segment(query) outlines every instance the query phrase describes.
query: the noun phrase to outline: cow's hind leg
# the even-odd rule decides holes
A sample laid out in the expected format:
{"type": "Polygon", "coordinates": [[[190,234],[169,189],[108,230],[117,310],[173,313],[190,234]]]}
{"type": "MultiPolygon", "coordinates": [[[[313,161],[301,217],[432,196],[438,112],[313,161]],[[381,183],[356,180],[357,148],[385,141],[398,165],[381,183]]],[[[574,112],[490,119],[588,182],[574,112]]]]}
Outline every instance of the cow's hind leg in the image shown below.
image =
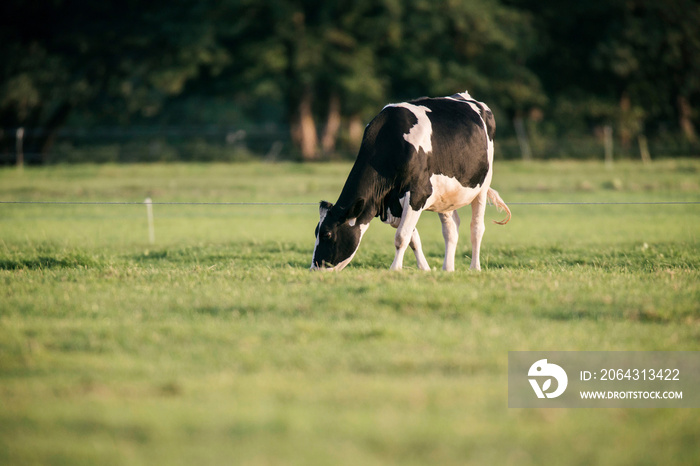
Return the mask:
{"type": "Polygon", "coordinates": [[[484,219],[486,203],[487,203],[487,190],[482,190],[476,198],[471,203],[472,208],[471,231],[472,255],[470,268],[474,270],[481,270],[480,265],[480,258],[479,256],[481,243],[485,229],[484,219]]]}
{"type": "MultiPolygon", "coordinates": [[[[403,257],[406,250],[414,237],[415,228],[420,217],[421,210],[416,211],[411,208],[410,203],[410,194],[408,193],[403,199],[403,212],[397,230],[395,237],[395,242],[396,252],[394,260],[391,266],[391,270],[398,270],[402,269],[403,263],[403,257]]],[[[419,236],[415,235],[418,240],[418,244],[420,244],[419,236]]],[[[425,260],[421,250],[422,259],[425,260]]]]}
{"type": "Polygon", "coordinates": [[[458,231],[460,223],[460,219],[456,211],[451,211],[453,212],[441,213],[439,215],[442,225],[442,231],[445,243],[445,253],[443,266],[443,270],[448,271],[455,271],[455,257],[458,240],[458,231]]]}

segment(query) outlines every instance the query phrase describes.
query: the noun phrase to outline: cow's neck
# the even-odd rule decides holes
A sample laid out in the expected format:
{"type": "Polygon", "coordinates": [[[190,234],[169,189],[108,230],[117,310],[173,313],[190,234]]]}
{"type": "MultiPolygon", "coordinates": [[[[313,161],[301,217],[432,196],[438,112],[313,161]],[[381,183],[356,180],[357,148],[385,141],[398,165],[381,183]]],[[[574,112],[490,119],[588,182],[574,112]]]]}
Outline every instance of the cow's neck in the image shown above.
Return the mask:
{"type": "Polygon", "coordinates": [[[356,200],[361,198],[365,200],[365,208],[362,215],[358,219],[359,223],[366,224],[379,213],[382,199],[389,190],[389,186],[386,180],[378,174],[376,170],[359,157],[358,157],[347,179],[336,205],[344,211],[350,208],[356,200]]]}

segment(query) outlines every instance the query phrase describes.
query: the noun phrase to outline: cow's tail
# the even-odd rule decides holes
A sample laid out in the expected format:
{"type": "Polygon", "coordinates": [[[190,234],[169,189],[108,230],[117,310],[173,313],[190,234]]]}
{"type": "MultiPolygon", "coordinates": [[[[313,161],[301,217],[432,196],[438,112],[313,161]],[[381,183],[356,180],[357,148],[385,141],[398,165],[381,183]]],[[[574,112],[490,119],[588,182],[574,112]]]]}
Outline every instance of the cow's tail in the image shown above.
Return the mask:
{"type": "Polygon", "coordinates": [[[492,221],[495,223],[500,225],[504,225],[510,221],[511,217],[511,213],[508,207],[499,195],[497,191],[489,187],[487,194],[488,200],[492,202],[498,209],[500,211],[506,210],[507,216],[504,220],[498,221],[492,221]]]}

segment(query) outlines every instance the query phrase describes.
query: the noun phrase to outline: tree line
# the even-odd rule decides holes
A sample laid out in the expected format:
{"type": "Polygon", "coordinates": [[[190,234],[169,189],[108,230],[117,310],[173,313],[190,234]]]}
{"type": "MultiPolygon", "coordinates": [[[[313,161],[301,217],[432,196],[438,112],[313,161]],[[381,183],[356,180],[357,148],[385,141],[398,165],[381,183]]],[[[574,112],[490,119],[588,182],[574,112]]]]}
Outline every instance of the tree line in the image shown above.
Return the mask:
{"type": "Polygon", "coordinates": [[[581,3],[556,0],[208,0],[100,1],[55,0],[51,2],[3,1],[0,12],[0,153],[15,151],[16,128],[27,128],[26,150],[44,154],[50,152],[58,131],[67,125],[142,125],[203,124],[258,125],[272,122],[289,128],[291,139],[303,160],[314,160],[334,153],[341,144],[356,144],[367,122],[385,103],[425,96],[448,95],[466,90],[493,108],[503,135],[520,125],[543,137],[594,134],[606,125],[614,125],[619,143],[629,146],[639,134],[670,135],[692,144],[697,141],[700,100],[700,3],[694,0],[589,0],[581,3]]]}

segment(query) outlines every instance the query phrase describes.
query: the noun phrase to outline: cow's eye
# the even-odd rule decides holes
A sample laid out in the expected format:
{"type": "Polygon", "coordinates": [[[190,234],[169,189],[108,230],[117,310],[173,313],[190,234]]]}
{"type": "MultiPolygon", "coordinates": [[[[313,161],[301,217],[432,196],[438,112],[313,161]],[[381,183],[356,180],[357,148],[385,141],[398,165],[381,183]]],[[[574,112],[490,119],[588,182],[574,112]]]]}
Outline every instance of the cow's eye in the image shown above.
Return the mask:
{"type": "Polygon", "coordinates": [[[333,234],[329,231],[328,231],[324,233],[323,236],[324,239],[331,239],[332,235],[333,234]]]}

